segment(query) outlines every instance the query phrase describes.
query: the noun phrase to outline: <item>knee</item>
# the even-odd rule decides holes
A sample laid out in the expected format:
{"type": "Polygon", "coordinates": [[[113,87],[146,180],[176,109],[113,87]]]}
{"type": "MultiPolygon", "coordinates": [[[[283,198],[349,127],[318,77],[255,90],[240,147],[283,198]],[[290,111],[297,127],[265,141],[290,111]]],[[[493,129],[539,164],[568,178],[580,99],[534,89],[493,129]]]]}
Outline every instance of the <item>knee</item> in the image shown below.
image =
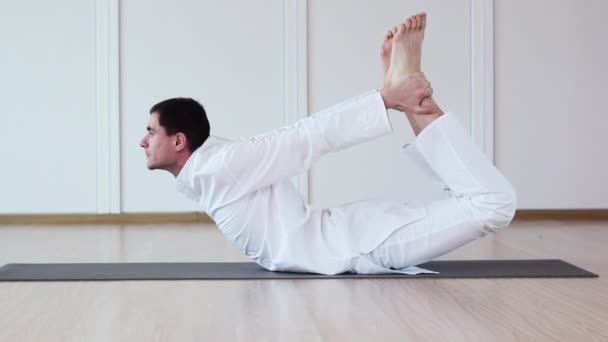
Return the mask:
{"type": "Polygon", "coordinates": [[[470,202],[476,217],[482,225],[485,232],[495,232],[508,226],[511,222],[515,214],[517,206],[517,200],[515,190],[511,188],[506,191],[483,193],[472,195],[470,198],[470,202]]]}

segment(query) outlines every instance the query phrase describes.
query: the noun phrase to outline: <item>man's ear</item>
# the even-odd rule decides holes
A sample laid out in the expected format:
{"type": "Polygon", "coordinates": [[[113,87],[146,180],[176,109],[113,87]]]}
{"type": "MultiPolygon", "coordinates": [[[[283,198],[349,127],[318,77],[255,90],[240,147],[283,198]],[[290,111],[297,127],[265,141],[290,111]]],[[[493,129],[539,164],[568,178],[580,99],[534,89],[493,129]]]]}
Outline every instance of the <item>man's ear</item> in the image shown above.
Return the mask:
{"type": "Polygon", "coordinates": [[[175,136],[175,151],[181,151],[185,149],[187,149],[187,139],[184,133],[177,133],[175,136]]]}

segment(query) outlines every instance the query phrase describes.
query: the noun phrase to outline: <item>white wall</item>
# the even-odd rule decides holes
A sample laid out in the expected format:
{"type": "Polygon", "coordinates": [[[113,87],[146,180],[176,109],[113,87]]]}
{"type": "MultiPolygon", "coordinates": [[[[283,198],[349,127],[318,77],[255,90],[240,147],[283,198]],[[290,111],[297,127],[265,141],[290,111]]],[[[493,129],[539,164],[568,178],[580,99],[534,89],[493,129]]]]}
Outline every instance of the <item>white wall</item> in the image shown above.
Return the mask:
{"type": "MultiPolygon", "coordinates": [[[[428,29],[423,50],[423,69],[433,84],[436,94],[435,98],[444,110],[454,111],[465,127],[469,127],[469,120],[471,95],[470,90],[470,0],[446,1],[411,2],[395,0],[380,3],[363,0],[309,0],[309,109],[314,112],[370,89],[379,88],[382,84],[382,70],[379,56],[380,46],[387,29],[402,21],[410,14],[425,10],[428,14],[428,29]]],[[[400,200],[428,199],[440,195],[441,187],[433,183],[402,154],[402,146],[415,138],[404,113],[390,112],[390,119],[394,130],[393,134],[324,158],[312,169],[310,178],[311,200],[315,205],[328,206],[369,198],[385,198],[400,200]]]]}
{"type": "Polygon", "coordinates": [[[145,156],[138,143],[145,133],[150,107],[157,102],[173,97],[191,97],[200,101],[207,111],[211,125],[211,134],[223,136],[246,136],[270,130],[283,124],[282,61],[283,41],[282,0],[265,0],[263,9],[257,2],[238,0],[212,2],[191,0],[167,1],[131,0],[121,2],[121,90],[122,212],[160,212],[195,211],[196,205],[175,191],[173,176],[163,171],[150,172],[145,167],[145,156]]]}
{"type": "Polygon", "coordinates": [[[541,209],[608,208],[608,160],[605,149],[608,144],[608,112],[605,108],[608,52],[608,23],[605,18],[608,11],[608,2],[601,0],[576,1],[572,0],[549,1],[545,0],[497,0],[496,5],[495,68],[496,88],[496,163],[518,190],[520,208],[541,209]]]}
{"type": "MultiPolygon", "coordinates": [[[[63,0],[51,3],[34,0],[3,4],[0,16],[0,75],[3,132],[0,136],[0,151],[3,157],[0,181],[0,213],[182,212],[196,208],[174,191],[174,180],[168,173],[147,171],[138,141],[144,133],[150,105],[170,97],[189,96],[200,100],[209,112],[213,135],[248,136],[278,127],[305,113],[285,112],[291,102],[304,101],[310,113],[380,85],[382,72],[377,52],[386,29],[409,14],[424,9],[429,13],[429,25],[422,64],[436,91],[436,98],[445,110],[454,110],[464,126],[473,130],[486,113],[476,112],[474,104],[486,97],[491,105],[492,85],[477,87],[470,60],[481,52],[473,37],[484,32],[471,9],[492,1],[476,0],[406,2],[393,0],[378,3],[362,0],[308,0],[308,8],[300,6],[297,18],[306,18],[307,34],[292,34],[294,16],[288,10],[301,0],[267,0],[262,3],[242,0],[203,2],[192,0],[167,1],[63,0]],[[108,62],[99,37],[104,37],[103,20],[120,32],[109,36],[110,55],[114,43],[120,67],[106,69],[116,77],[115,93],[103,94],[103,68],[108,62]],[[300,80],[308,79],[308,87],[292,94],[291,74],[299,67],[305,71],[300,80]],[[101,4],[117,7],[116,24],[98,8],[101,4]],[[100,103],[120,100],[118,110],[100,108],[100,103]],[[110,126],[99,125],[109,118],[110,126]],[[113,130],[112,119],[121,132],[113,130]]],[[[608,7],[603,1],[495,1],[495,156],[498,166],[518,189],[520,208],[608,208],[607,184],[602,178],[608,170],[602,149],[607,139],[603,131],[608,126],[601,107],[602,83],[608,73],[602,62],[607,59],[606,24],[601,20],[608,7]]],[[[394,134],[323,159],[309,173],[310,200],[317,205],[331,205],[371,197],[410,200],[435,196],[438,190],[400,154],[401,146],[414,138],[402,113],[390,113],[394,134]]]]}
{"type": "Polygon", "coordinates": [[[26,1],[3,1],[0,11],[0,43],[2,47],[0,55],[0,121],[2,129],[0,135],[0,213],[37,213],[41,212],[72,213],[94,212],[96,205],[96,120],[94,107],[95,81],[94,7],[92,1],[59,0],[51,2],[30,0],[26,1]]]}

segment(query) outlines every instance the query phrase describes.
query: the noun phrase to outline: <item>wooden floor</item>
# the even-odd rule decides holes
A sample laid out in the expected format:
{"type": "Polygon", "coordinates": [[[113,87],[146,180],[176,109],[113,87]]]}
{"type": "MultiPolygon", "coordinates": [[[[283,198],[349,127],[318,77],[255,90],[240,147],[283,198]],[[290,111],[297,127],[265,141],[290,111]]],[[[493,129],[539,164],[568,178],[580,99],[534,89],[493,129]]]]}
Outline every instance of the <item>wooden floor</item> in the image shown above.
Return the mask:
{"type": "MultiPolygon", "coordinates": [[[[441,259],[489,259],[559,258],[599,274],[599,279],[375,279],[222,281],[28,282],[0,282],[0,341],[342,341],[608,341],[608,221],[517,221],[504,231],[477,241],[447,255],[441,259]]],[[[59,262],[246,261],[212,226],[197,224],[174,225],[83,226],[0,226],[0,264],[12,262],[59,262]]]]}

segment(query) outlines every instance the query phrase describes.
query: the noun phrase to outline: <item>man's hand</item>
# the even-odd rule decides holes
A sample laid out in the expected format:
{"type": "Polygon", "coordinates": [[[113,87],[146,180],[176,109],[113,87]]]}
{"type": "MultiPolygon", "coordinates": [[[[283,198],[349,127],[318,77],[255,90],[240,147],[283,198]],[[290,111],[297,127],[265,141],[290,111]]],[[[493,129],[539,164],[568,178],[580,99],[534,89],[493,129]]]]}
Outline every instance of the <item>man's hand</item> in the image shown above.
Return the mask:
{"type": "Polygon", "coordinates": [[[419,72],[405,77],[395,77],[385,80],[384,87],[379,91],[387,109],[395,109],[403,112],[419,114],[429,114],[434,112],[436,108],[420,105],[424,98],[432,96],[433,90],[430,84],[425,78],[423,73],[419,72]]]}

